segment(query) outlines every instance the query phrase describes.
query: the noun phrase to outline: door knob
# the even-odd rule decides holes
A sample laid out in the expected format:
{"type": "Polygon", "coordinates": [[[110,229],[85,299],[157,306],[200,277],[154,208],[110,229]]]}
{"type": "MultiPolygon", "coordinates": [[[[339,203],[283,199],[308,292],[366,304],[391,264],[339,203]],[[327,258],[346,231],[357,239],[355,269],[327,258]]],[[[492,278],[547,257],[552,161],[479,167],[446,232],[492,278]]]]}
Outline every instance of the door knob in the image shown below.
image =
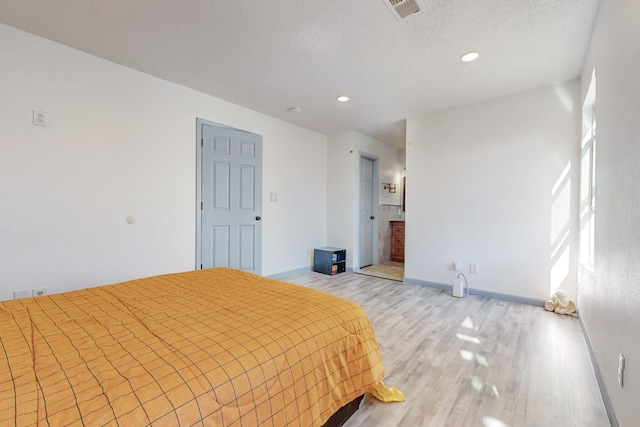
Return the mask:
{"type": "Polygon", "coordinates": [[[370,219],[373,220],[376,218],[374,216],[370,216],[370,219]]]}
{"type": "Polygon", "coordinates": [[[256,216],[255,219],[256,221],[260,221],[261,220],[261,216],[256,216]]]}

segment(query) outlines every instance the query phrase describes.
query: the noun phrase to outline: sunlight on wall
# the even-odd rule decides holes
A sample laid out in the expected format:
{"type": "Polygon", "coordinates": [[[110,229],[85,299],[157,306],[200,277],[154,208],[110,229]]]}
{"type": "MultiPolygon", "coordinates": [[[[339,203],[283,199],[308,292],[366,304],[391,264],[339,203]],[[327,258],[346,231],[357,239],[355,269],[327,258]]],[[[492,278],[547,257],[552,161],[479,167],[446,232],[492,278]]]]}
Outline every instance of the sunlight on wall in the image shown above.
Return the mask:
{"type": "Polygon", "coordinates": [[[551,257],[550,284],[549,295],[551,295],[561,288],[570,271],[570,224],[571,202],[571,180],[570,175],[572,164],[569,162],[557,180],[552,189],[551,194],[553,202],[551,209],[551,257]]]}
{"type": "Polygon", "coordinates": [[[570,94],[567,90],[566,87],[559,84],[557,84],[553,87],[556,94],[561,102],[569,111],[573,111],[574,107],[574,103],[570,94]]]}
{"type": "Polygon", "coordinates": [[[582,265],[592,270],[594,264],[595,232],[595,183],[596,161],[596,77],[594,69],[583,107],[582,122],[582,135],[580,171],[580,246],[579,256],[582,265]]]}

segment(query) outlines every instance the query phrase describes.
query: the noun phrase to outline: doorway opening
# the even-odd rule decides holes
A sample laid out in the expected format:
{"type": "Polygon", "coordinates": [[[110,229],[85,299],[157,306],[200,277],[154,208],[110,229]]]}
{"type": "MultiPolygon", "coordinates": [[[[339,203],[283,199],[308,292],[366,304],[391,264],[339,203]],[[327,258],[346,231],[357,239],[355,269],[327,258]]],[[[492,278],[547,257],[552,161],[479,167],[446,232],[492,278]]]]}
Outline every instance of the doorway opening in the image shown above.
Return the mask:
{"type": "MultiPolygon", "coordinates": [[[[385,194],[381,195],[381,185],[379,181],[379,158],[360,152],[359,167],[359,255],[359,267],[356,271],[361,274],[399,281],[403,281],[404,275],[404,232],[402,232],[402,249],[400,253],[403,258],[399,261],[391,259],[391,234],[392,228],[398,218],[402,208],[399,197],[396,205],[378,203],[386,201],[385,194]]],[[[400,187],[394,184],[393,189],[398,192],[398,197],[401,193],[400,187]]],[[[398,223],[404,230],[404,221],[398,223]]]]}

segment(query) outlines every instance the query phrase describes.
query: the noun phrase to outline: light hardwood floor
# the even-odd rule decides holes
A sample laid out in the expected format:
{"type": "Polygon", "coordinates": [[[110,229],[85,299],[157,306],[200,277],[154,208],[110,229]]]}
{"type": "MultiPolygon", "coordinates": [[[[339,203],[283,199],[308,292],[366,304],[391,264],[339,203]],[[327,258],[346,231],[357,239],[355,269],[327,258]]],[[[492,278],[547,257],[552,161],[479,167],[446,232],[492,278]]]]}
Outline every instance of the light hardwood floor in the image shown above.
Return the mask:
{"type": "Polygon", "coordinates": [[[396,263],[392,264],[378,264],[365,267],[360,269],[359,274],[393,280],[402,282],[404,277],[404,265],[400,263],[396,263]]]}
{"type": "Polygon", "coordinates": [[[547,312],[543,308],[470,295],[460,300],[441,290],[350,273],[331,276],[311,272],[290,277],[286,281],[322,290],[355,302],[365,309],[373,324],[385,364],[385,385],[399,388],[406,396],[406,402],[387,404],[369,399],[344,427],[445,426],[482,426],[486,427],[557,426],[595,427],[609,425],[578,319],[547,312]]]}

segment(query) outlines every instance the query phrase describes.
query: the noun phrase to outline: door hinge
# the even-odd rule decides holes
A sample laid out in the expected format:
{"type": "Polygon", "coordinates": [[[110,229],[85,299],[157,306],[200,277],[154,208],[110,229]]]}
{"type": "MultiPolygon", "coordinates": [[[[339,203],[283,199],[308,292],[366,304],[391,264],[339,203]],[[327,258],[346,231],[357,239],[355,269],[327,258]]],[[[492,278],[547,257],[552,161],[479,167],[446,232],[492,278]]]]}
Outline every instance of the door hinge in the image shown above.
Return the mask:
{"type": "Polygon", "coordinates": [[[203,147],[204,139],[205,138],[201,138],[201,147],[203,147]]]}
{"type": "Polygon", "coordinates": [[[203,210],[203,201],[201,201],[201,210],[203,210]]]}
{"type": "Polygon", "coordinates": [[[203,269],[203,264],[202,265],[201,263],[200,268],[203,269]]]}

